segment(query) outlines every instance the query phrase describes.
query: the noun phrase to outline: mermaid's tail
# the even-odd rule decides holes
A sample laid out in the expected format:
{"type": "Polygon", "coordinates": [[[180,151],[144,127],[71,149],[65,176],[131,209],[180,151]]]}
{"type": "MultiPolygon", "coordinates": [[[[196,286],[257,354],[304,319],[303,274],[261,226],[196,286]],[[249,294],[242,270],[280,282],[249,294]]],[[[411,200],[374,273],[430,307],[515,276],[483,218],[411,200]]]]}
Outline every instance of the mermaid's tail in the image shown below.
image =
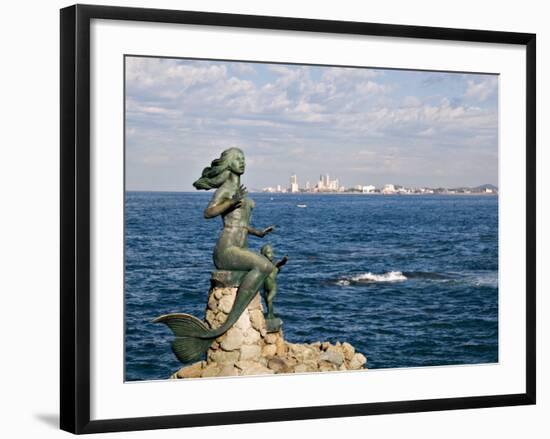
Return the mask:
{"type": "Polygon", "coordinates": [[[256,293],[248,294],[242,291],[236,298],[232,308],[225,322],[219,327],[215,329],[210,329],[200,320],[192,315],[181,313],[175,313],[163,315],[153,320],[153,323],[164,323],[170,328],[176,337],[172,344],[172,349],[177,358],[183,363],[199,360],[208,349],[215,339],[226,332],[239,318],[242,313],[248,306],[256,293]]]}
{"type": "Polygon", "coordinates": [[[202,321],[191,315],[180,313],[175,313],[161,316],[152,321],[155,323],[164,323],[170,328],[176,337],[172,344],[172,349],[177,358],[183,363],[198,360],[210,346],[216,337],[212,332],[202,321]]]}

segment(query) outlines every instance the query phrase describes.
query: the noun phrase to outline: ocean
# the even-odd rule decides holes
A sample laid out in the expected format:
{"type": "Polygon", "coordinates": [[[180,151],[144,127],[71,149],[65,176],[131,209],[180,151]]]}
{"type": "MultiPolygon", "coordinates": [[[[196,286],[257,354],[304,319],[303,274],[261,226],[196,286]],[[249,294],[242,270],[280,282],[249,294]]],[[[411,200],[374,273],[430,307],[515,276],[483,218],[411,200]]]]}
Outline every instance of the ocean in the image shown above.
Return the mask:
{"type": "MultiPolygon", "coordinates": [[[[464,195],[275,194],[251,193],[256,204],[251,225],[259,229],[274,224],[275,231],[263,239],[249,236],[249,247],[258,251],[265,242],[273,245],[276,261],[287,254],[289,259],[278,277],[278,293],[274,301],[274,313],[283,319],[285,337],[289,342],[347,341],[367,357],[369,369],[493,363],[498,361],[498,196],[464,195]]],[[[212,252],[221,228],[221,218],[205,220],[202,213],[213,193],[126,192],[125,205],[125,377],[127,381],[165,379],[182,366],[169,348],[174,335],[163,325],[150,323],[158,315],[174,312],[186,312],[203,319],[213,262],[212,252]]]]}

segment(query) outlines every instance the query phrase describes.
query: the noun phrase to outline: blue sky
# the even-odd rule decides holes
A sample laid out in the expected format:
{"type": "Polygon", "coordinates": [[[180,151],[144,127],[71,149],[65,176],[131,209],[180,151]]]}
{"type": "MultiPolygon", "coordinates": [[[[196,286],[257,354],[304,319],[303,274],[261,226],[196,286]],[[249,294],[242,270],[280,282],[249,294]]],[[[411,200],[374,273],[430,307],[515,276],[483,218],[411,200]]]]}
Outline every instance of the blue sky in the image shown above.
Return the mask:
{"type": "Polygon", "coordinates": [[[321,173],[336,177],[346,186],[373,184],[379,186],[389,183],[411,186],[450,187],[498,183],[498,76],[492,75],[359,68],[133,57],[126,57],[126,184],[128,190],[193,191],[192,183],[206,166],[226,148],[236,146],[244,150],[247,162],[243,183],[251,189],[278,185],[287,186],[291,173],[296,173],[301,187],[308,181],[315,184],[321,173]]]}

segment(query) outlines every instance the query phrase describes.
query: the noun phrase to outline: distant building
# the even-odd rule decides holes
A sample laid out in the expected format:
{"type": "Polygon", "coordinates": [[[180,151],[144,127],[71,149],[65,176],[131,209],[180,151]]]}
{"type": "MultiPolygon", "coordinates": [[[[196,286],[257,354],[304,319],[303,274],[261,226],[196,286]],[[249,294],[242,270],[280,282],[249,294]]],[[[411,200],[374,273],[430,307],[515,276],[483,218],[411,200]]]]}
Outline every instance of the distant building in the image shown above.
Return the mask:
{"type": "Polygon", "coordinates": [[[344,186],[340,186],[338,178],[331,180],[329,174],[320,175],[320,180],[312,191],[321,192],[341,192],[345,190],[344,186]]]}
{"type": "Polygon", "coordinates": [[[295,192],[299,192],[298,181],[297,182],[297,177],[295,174],[290,177],[290,192],[295,193],[295,192]]]}
{"type": "Polygon", "coordinates": [[[381,193],[386,194],[392,194],[396,193],[396,190],[394,185],[392,184],[386,184],[381,191],[381,193]]]}

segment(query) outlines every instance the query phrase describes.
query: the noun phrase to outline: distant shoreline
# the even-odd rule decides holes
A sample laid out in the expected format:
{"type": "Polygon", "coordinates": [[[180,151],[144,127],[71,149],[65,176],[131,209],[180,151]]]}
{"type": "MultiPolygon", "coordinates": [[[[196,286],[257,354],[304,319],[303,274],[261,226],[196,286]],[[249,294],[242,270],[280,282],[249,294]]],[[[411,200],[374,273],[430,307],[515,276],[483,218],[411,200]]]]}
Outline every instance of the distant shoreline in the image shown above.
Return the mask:
{"type": "MultiPolygon", "coordinates": [[[[339,195],[374,196],[434,196],[498,196],[500,193],[485,193],[481,192],[473,193],[395,193],[391,194],[373,193],[349,192],[275,192],[273,193],[261,191],[254,191],[250,190],[249,193],[254,194],[262,194],[274,196],[305,195],[317,196],[322,195],[339,195]]],[[[210,193],[210,191],[187,191],[153,190],[125,190],[125,192],[130,192],[135,193],[139,192],[144,193],[172,193],[193,194],[210,193]]]]}

